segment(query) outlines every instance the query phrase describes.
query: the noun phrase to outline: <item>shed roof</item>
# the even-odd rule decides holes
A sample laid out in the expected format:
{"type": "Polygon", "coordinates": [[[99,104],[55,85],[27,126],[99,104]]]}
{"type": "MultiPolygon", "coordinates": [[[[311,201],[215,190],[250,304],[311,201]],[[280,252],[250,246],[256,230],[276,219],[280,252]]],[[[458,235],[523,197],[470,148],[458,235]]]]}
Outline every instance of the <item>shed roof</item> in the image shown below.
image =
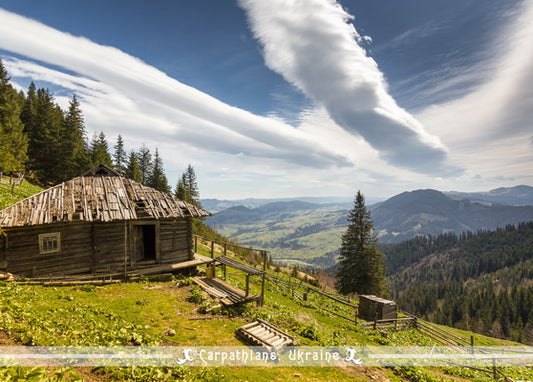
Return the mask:
{"type": "Polygon", "coordinates": [[[104,171],[99,171],[104,167],[99,166],[82,176],[78,177],[45,190],[16,203],[0,211],[0,227],[15,227],[79,221],[96,222],[106,222],[147,218],[159,219],[165,218],[199,217],[211,215],[210,213],[191,204],[180,200],[167,193],[162,192],[132,180],[104,171]]]}

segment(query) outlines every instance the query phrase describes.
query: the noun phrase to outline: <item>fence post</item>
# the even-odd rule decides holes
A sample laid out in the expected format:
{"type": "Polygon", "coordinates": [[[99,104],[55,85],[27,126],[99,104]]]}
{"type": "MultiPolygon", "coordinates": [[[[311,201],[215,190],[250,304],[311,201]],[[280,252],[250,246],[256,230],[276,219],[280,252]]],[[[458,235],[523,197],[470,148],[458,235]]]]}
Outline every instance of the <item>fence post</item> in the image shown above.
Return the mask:
{"type": "Polygon", "coordinates": [[[263,271],[261,285],[261,291],[260,306],[263,306],[264,304],[265,285],[266,279],[266,262],[267,252],[265,251],[261,251],[263,258],[263,271]]]}
{"type": "Polygon", "coordinates": [[[225,242],[223,246],[224,254],[225,257],[227,254],[227,243],[225,242]]]}
{"type": "Polygon", "coordinates": [[[471,354],[474,354],[474,337],[472,334],[470,337],[471,350],[471,354]]]}
{"type": "Polygon", "coordinates": [[[213,260],[214,256],[214,243],[216,242],[212,241],[211,242],[211,257],[213,260]]]}
{"type": "Polygon", "coordinates": [[[197,253],[198,253],[198,236],[194,236],[194,252],[197,253]]]}

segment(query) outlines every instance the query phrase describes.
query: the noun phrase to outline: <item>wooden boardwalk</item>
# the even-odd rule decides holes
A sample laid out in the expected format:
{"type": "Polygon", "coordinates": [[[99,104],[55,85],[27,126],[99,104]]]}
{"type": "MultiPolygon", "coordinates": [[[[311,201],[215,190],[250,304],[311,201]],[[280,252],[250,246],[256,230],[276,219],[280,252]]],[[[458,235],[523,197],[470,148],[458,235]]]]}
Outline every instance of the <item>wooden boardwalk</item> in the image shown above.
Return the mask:
{"type": "Polygon", "coordinates": [[[210,296],[218,300],[222,304],[227,306],[250,302],[259,300],[261,296],[247,296],[244,291],[219,279],[213,278],[207,278],[193,277],[194,282],[207,292],[210,296]]]}
{"type": "Polygon", "coordinates": [[[262,346],[276,350],[286,346],[294,344],[294,338],[288,334],[282,331],[270,324],[262,320],[258,320],[237,329],[237,334],[253,344],[258,346],[262,346]]]}

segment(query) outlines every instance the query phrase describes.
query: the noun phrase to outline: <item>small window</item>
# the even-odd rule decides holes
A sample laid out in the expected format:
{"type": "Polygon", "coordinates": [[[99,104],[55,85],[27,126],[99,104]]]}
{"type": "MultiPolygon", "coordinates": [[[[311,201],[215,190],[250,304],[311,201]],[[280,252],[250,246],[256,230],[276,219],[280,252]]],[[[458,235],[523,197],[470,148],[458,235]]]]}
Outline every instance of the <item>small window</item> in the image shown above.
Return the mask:
{"type": "Polygon", "coordinates": [[[41,254],[57,252],[61,251],[61,240],[60,233],[51,233],[47,234],[39,234],[39,250],[41,254]]]}

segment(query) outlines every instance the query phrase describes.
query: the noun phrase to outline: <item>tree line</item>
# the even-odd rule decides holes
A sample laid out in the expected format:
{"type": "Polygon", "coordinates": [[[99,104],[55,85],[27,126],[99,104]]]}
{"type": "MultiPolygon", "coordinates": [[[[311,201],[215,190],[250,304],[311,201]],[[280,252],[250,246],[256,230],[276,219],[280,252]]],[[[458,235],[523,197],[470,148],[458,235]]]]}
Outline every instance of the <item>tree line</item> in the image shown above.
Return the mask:
{"type": "Polygon", "coordinates": [[[533,287],[530,282],[533,278],[533,222],[526,222],[515,225],[508,225],[494,231],[467,232],[459,235],[449,233],[437,236],[419,237],[394,245],[385,245],[380,247],[385,253],[385,262],[391,282],[392,293],[401,308],[435,322],[477,332],[495,337],[533,344],[533,287]]]}
{"type": "Polygon", "coordinates": [[[17,92],[10,82],[10,77],[0,59],[0,173],[25,173],[43,185],[54,185],[81,175],[94,166],[102,163],[112,167],[121,175],[165,192],[173,192],[180,199],[199,205],[199,193],[194,169],[190,164],[179,179],[173,191],[169,185],[158,149],[152,154],[149,148],[144,145],[137,151],[126,152],[123,137],[119,135],[115,144],[111,150],[104,133],[95,134],[90,141],[87,137],[83,116],[79,101],[75,95],[71,99],[67,110],[63,110],[55,101],[48,89],[38,88],[32,81],[26,92],[17,92]]]}

